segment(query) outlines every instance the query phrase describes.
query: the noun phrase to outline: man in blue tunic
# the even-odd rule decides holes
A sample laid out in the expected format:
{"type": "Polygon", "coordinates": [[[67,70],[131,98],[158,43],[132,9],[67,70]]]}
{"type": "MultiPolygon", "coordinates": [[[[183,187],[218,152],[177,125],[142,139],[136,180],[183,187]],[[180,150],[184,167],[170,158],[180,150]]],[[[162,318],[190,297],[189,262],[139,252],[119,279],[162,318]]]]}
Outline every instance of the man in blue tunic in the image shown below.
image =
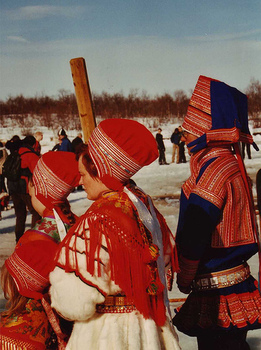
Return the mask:
{"type": "Polygon", "coordinates": [[[177,312],[173,320],[174,325],[182,332],[190,336],[196,336],[199,350],[232,350],[249,349],[246,339],[247,331],[261,327],[261,297],[257,287],[257,282],[251,275],[247,260],[258,252],[259,246],[251,187],[240,153],[239,142],[253,143],[248,126],[247,97],[236,89],[214,79],[200,76],[190,101],[187,113],[182,126],[185,131],[182,137],[186,144],[191,155],[190,163],[191,175],[182,187],[179,221],[177,231],[176,240],[179,258],[180,271],[177,276],[177,283],[180,291],[189,295],[186,301],[177,312]]]}

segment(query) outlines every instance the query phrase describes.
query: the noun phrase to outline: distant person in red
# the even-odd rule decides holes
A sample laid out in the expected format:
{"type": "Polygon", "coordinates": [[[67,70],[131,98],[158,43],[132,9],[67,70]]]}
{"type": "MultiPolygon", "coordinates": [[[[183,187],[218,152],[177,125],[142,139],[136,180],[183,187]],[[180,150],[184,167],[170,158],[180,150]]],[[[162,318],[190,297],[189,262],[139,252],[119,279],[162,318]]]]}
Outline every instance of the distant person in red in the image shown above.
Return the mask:
{"type": "Polygon", "coordinates": [[[28,135],[21,141],[18,136],[16,136],[6,143],[6,148],[13,152],[18,152],[21,157],[21,165],[22,171],[20,179],[17,181],[12,181],[8,180],[7,182],[9,193],[12,198],[15,211],[16,219],[15,231],[16,243],[23,234],[25,230],[25,225],[27,214],[27,208],[32,215],[31,227],[33,227],[37,221],[42,217],[36,212],[31,203],[31,198],[28,191],[28,184],[29,180],[32,175],[33,170],[36,164],[39,159],[39,155],[35,152],[34,147],[36,141],[34,136],[28,135]]]}
{"type": "Polygon", "coordinates": [[[40,141],[42,141],[43,137],[43,133],[39,131],[37,131],[34,136],[36,140],[36,142],[34,146],[34,148],[35,152],[39,155],[41,155],[41,146],[40,141]]]}

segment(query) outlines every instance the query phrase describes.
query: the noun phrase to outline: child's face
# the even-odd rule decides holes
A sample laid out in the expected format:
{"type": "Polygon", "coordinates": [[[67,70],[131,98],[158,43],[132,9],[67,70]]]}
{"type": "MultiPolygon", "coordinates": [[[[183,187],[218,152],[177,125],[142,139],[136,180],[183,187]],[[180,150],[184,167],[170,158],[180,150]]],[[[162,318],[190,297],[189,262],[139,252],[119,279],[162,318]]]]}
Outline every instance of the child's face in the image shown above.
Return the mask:
{"type": "Polygon", "coordinates": [[[39,201],[35,195],[35,189],[32,179],[29,183],[28,190],[29,188],[29,193],[31,197],[31,201],[32,205],[36,211],[37,211],[39,215],[43,216],[43,213],[46,207],[39,201]]]}

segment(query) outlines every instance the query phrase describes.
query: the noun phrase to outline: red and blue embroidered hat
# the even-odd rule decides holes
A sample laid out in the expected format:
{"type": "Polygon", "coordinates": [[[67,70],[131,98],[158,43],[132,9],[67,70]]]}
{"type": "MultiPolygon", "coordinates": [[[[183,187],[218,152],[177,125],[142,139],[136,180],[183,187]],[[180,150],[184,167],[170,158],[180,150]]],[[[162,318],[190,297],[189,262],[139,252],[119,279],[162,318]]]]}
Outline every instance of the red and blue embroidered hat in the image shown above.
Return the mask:
{"type": "Polygon", "coordinates": [[[232,144],[240,141],[245,143],[249,143],[255,145],[249,130],[248,123],[248,113],[247,96],[235,88],[217,80],[204,76],[200,76],[198,80],[189,103],[188,109],[182,125],[183,129],[202,139],[194,141],[194,145],[201,143],[201,148],[206,147],[207,144],[232,144]],[[205,138],[205,143],[201,141],[205,138]]]}

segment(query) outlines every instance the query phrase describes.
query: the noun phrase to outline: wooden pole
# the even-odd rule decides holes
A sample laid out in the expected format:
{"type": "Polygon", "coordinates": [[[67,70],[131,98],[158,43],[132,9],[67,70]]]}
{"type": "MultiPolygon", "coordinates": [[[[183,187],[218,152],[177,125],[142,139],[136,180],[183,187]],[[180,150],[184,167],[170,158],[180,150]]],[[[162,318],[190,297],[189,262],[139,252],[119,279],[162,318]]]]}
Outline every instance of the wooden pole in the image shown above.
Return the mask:
{"type": "Polygon", "coordinates": [[[80,57],[81,58],[75,58],[70,60],[71,71],[74,85],[78,109],[84,138],[84,142],[87,143],[92,132],[96,126],[96,122],[94,113],[92,100],[90,87],[88,79],[87,71],[85,62],[84,58],[80,57]]]}

